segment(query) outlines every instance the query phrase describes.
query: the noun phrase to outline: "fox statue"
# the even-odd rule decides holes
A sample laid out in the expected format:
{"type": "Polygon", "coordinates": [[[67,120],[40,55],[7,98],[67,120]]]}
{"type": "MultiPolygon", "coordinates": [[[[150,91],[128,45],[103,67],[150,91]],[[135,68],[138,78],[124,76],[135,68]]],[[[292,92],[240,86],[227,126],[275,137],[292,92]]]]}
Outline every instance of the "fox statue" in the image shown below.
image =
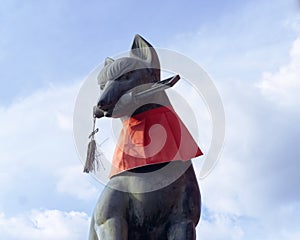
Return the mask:
{"type": "Polygon", "coordinates": [[[137,90],[146,89],[150,86],[161,81],[160,62],[156,50],[144,39],[139,35],[135,35],[129,57],[122,57],[115,60],[107,57],[103,68],[97,77],[101,92],[95,115],[121,119],[123,127],[113,156],[109,182],[103,191],[96,205],[91,221],[89,240],[155,240],[159,239],[174,240],[191,240],[196,239],[196,226],[199,222],[201,210],[201,196],[191,159],[202,155],[201,150],[175,111],[165,91],[159,91],[138,102],[127,101],[126,96],[137,90]],[[158,184],[165,182],[169,183],[149,190],[149,184],[158,184]],[[165,168],[168,171],[160,171],[165,168]]]}

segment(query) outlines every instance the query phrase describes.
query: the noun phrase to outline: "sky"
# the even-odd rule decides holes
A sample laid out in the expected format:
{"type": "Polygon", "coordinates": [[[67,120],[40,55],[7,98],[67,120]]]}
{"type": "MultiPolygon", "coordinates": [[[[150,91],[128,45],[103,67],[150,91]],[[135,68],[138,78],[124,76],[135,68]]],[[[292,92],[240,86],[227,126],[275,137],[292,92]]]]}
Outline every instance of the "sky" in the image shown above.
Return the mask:
{"type": "Polygon", "coordinates": [[[197,228],[197,239],[219,240],[226,239],[273,239],[295,240],[300,238],[300,191],[299,187],[300,151],[298,146],[300,133],[299,121],[300,117],[300,2],[295,0],[209,1],[153,1],[149,2],[127,1],[33,1],[2,0],[0,7],[0,187],[0,239],[11,240],[34,240],[87,239],[90,218],[103,186],[93,177],[82,173],[82,165],[75,146],[73,134],[73,114],[76,98],[87,75],[108,56],[114,56],[129,49],[135,34],[139,33],[156,47],[177,51],[194,60],[209,73],[222,99],[226,117],[226,135],[222,154],[215,168],[205,179],[198,179],[202,196],[202,216],[197,228]]]}

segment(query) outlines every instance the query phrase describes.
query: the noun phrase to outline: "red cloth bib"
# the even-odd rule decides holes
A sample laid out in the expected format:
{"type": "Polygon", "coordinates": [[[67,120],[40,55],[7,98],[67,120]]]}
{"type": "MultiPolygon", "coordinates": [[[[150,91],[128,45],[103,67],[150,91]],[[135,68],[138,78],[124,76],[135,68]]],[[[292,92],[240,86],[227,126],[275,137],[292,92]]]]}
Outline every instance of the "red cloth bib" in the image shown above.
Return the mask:
{"type": "Polygon", "coordinates": [[[161,107],[149,110],[133,116],[123,121],[123,127],[120,134],[118,143],[114,153],[110,175],[110,178],[120,172],[151,164],[155,164],[179,160],[186,161],[203,154],[184,124],[171,106],[169,107],[161,107]]]}

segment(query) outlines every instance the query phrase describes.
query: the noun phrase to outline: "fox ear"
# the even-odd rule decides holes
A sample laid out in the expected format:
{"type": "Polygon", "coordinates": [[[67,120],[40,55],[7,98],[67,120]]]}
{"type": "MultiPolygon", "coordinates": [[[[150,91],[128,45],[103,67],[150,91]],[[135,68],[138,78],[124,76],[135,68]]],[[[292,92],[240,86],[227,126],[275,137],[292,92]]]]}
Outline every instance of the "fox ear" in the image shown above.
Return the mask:
{"type": "Polygon", "coordinates": [[[115,60],[111,58],[107,57],[104,62],[104,66],[100,72],[99,73],[97,77],[98,84],[101,86],[102,85],[104,86],[107,81],[106,76],[107,78],[107,73],[104,71],[105,67],[113,63],[115,60]]]}
{"type": "Polygon", "coordinates": [[[106,66],[114,62],[114,59],[107,57],[105,60],[104,66],[106,66]]]}
{"type": "Polygon", "coordinates": [[[137,34],[134,38],[130,53],[131,56],[139,58],[144,61],[148,63],[153,70],[154,76],[158,82],[160,79],[160,64],[158,56],[155,50],[150,43],[147,42],[144,38],[137,34]]]}

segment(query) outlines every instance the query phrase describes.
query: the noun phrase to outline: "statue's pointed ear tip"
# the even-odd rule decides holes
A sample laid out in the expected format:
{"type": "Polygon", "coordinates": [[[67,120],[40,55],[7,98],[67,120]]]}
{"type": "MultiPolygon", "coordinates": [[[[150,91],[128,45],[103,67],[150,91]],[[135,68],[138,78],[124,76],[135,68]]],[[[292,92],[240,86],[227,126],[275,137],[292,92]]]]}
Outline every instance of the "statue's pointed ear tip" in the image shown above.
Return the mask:
{"type": "Polygon", "coordinates": [[[139,34],[135,34],[134,39],[142,38],[143,37],[139,34]]]}
{"type": "Polygon", "coordinates": [[[115,61],[113,60],[115,59],[109,58],[111,57],[106,57],[105,60],[104,66],[105,64],[105,66],[110,64],[115,61]]]}
{"type": "Polygon", "coordinates": [[[149,45],[151,44],[149,43],[148,42],[144,37],[143,37],[139,34],[135,34],[134,38],[134,42],[144,42],[149,45]]]}
{"type": "Polygon", "coordinates": [[[113,58],[107,57],[106,56],[105,60],[110,61],[112,61],[113,63],[114,59],[113,58]]]}

